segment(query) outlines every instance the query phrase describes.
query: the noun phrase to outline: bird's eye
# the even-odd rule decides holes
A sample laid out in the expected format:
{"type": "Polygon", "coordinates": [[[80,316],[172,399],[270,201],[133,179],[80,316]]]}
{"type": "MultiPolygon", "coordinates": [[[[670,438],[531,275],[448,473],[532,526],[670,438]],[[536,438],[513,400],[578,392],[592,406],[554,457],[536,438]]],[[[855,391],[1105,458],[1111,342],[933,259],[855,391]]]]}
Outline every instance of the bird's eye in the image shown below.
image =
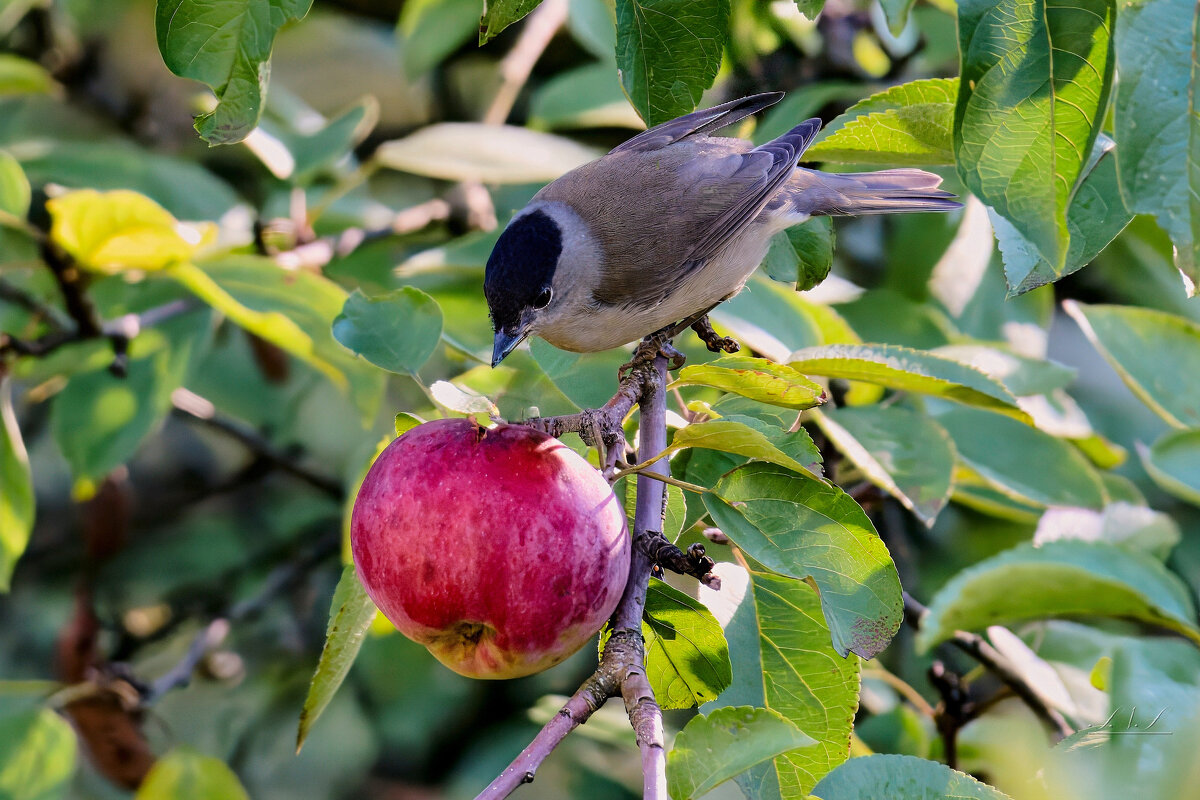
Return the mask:
{"type": "Polygon", "coordinates": [[[537,309],[543,309],[549,304],[552,298],[552,290],[548,287],[540,292],[533,302],[533,307],[537,309]]]}

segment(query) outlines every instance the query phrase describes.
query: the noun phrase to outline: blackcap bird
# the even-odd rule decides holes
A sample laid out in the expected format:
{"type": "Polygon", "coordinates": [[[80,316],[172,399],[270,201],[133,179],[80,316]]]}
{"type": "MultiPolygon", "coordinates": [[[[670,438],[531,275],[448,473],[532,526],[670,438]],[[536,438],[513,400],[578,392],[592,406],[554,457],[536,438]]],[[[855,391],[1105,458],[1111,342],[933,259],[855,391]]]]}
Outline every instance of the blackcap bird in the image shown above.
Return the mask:
{"type": "Polygon", "coordinates": [[[722,301],[736,294],[766,255],[772,235],[815,216],[951,210],[960,206],[938,187],[941,177],[915,168],[851,174],[831,174],[797,167],[797,162],[822,125],[820,119],[810,119],[760,147],[739,138],[710,137],[709,133],[737,122],[781,100],[783,93],[762,93],[685,115],[640,133],[601,158],[573,170],[544,187],[510,222],[499,238],[486,266],[484,289],[495,333],[492,363],[494,367],[529,335],[537,335],[559,349],[589,353],[623,345],[682,321],[695,322],[722,301]]]}

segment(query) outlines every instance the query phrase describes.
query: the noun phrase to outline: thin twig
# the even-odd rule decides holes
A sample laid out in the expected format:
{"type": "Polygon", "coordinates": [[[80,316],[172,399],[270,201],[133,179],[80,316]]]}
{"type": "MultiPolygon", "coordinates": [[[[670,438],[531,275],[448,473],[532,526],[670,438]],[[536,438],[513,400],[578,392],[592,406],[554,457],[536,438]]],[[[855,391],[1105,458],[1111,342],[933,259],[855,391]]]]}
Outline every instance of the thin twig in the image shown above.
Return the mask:
{"type": "Polygon", "coordinates": [[[517,42],[500,63],[501,85],[482,120],[486,124],[503,124],[507,119],[518,96],[528,79],[535,65],[555,35],[567,20],[567,0],[544,0],[539,7],[526,18],[517,42]]]}
{"type": "Polygon", "coordinates": [[[340,500],[346,495],[342,482],[296,463],[294,456],[278,448],[250,426],[218,413],[210,401],[184,388],[173,391],[171,398],[176,412],[222,432],[238,440],[257,456],[278,468],[306,482],[333,498],[340,500]]]}
{"type": "Polygon", "coordinates": [[[69,325],[69,321],[58,309],[44,303],[28,291],[0,278],[0,299],[23,308],[34,316],[41,319],[53,330],[63,330],[69,325]]]}
{"type": "MultiPolygon", "coordinates": [[[[1069,736],[1075,731],[1059,711],[1053,707],[1051,701],[1034,686],[1029,683],[1012,665],[1009,660],[982,637],[977,634],[957,630],[948,642],[977,661],[1010,689],[1041,719],[1052,728],[1059,739],[1069,736]]],[[[904,611],[906,620],[916,629],[920,628],[923,615],[928,609],[905,592],[904,596],[904,611]]]]}

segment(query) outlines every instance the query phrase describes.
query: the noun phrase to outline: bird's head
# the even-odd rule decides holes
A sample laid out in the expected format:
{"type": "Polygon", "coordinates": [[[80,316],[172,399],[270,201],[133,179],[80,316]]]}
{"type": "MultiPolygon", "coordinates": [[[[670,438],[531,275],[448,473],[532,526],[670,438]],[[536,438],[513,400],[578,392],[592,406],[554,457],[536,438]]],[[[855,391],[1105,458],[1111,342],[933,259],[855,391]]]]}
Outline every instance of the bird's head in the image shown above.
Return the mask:
{"type": "Polygon", "coordinates": [[[553,217],[541,208],[517,215],[500,236],[486,265],[484,289],[495,334],[492,367],[496,366],[532,332],[536,330],[539,319],[551,306],[555,299],[553,283],[563,244],[562,230],[553,217]]]}

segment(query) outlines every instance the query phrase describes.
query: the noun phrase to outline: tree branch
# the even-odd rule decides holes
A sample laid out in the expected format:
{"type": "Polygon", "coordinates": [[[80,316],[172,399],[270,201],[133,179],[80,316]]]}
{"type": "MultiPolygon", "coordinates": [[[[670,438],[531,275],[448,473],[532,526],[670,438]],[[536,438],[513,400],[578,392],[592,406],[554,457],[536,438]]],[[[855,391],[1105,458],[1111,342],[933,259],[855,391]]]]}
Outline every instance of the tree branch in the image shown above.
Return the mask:
{"type": "MultiPolygon", "coordinates": [[[[1013,666],[1008,659],[978,634],[957,630],[948,642],[977,661],[1009,688],[1044,722],[1051,727],[1058,739],[1070,736],[1074,731],[1064,717],[1038,689],[1029,683],[1013,666]]],[[[903,596],[905,618],[914,629],[920,629],[922,619],[928,609],[905,592],[903,596]]]]}

